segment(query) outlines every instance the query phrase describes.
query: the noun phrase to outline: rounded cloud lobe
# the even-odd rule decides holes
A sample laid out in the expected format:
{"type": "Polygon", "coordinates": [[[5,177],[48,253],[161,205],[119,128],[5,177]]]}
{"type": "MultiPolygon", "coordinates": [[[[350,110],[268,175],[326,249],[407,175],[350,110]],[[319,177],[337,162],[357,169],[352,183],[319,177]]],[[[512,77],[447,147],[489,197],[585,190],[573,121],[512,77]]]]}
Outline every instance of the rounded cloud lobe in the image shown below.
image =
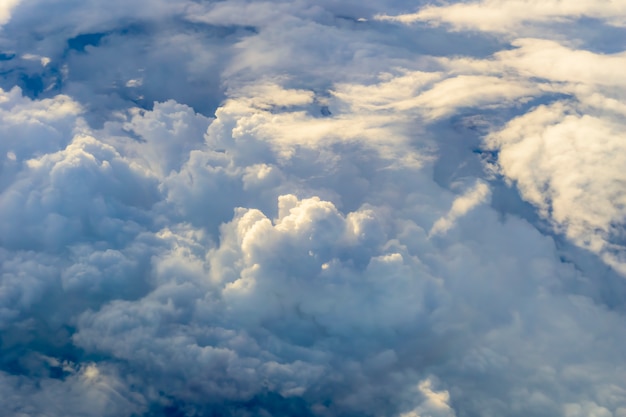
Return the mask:
{"type": "Polygon", "coordinates": [[[50,20],[39,1],[10,2],[0,8],[0,407],[10,416],[401,416],[626,416],[624,307],[626,303],[624,225],[624,84],[620,74],[625,51],[598,53],[584,30],[566,43],[560,35],[590,19],[610,31],[621,25],[619,1],[596,8],[517,1],[506,7],[491,1],[416,8],[401,1],[341,2],[195,2],[182,0],[171,2],[55,2],[50,20]],[[513,12],[531,6],[528,20],[513,12]]]}

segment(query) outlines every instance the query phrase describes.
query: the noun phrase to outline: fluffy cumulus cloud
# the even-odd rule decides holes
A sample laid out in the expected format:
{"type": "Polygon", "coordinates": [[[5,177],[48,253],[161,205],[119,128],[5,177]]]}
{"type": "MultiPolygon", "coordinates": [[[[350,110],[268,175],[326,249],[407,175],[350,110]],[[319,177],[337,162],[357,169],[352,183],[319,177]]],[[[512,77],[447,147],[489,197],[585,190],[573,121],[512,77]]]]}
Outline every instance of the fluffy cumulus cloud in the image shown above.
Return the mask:
{"type": "Polygon", "coordinates": [[[70,1],[0,1],[0,408],[6,416],[304,416],[317,417],[626,416],[626,241],[625,48],[625,1],[463,1],[438,4],[403,1],[70,1]]]}

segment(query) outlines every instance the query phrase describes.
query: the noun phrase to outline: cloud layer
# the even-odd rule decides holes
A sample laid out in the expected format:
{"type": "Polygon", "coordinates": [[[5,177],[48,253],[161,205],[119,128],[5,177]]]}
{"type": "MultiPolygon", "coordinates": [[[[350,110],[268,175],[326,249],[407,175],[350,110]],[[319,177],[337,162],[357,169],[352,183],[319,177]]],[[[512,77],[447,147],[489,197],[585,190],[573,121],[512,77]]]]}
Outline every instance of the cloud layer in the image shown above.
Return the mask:
{"type": "Polygon", "coordinates": [[[626,416],[626,331],[622,325],[626,308],[625,183],[623,47],[604,48],[603,39],[623,27],[624,2],[565,4],[561,2],[463,2],[434,6],[395,1],[251,1],[89,2],[24,0],[0,5],[0,406],[8,416],[386,416],[390,417],[539,416],[626,416]]]}

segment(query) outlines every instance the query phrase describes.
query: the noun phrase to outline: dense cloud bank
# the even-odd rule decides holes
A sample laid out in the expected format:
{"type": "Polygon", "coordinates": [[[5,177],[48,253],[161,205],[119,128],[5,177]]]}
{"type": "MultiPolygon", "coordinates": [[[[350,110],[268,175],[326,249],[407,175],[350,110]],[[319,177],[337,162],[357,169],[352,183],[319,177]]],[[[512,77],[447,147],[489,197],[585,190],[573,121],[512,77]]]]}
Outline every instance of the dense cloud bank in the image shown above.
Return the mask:
{"type": "Polygon", "coordinates": [[[5,416],[289,416],[456,417],[501,416],[626,417],[626,240],[626,136],[626,50],[615,40],[626,33],[625,1],[472,1],[436,5],[402,1],[70,1],[15,0],[0,2],[0,408],[5,416]]]}

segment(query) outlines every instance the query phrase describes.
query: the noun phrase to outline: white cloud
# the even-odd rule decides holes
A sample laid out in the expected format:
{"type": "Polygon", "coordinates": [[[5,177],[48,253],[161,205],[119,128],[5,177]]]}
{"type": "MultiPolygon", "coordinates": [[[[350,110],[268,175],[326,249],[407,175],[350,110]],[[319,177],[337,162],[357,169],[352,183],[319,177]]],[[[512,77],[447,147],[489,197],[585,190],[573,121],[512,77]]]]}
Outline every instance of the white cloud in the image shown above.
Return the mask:
{"type": "Polygon", "coordinates": [[[588,29],[567,42],[561,28],[586,27],[581,15],[594,18],[603,30],[620,18],[620,3],[482,2],[422,7],[420,20],[491,32],[484,34],[451,33],[446,25],[395,25],[371,19],[377,14],[400,15],[408,6],[405,1],[264,1],[76,2],[63,0],[44,7],[41,1],[20,2],[0,32],[0,407],[15,415],[304,415],[454,416],[459,415],[623,415],[626,407],[623,316],[626,285],[616,272],[623,263],[624,114],[623,51],[602,54],[587,47],[588,29]],[[510,13],[524,6],[527,14],[510,13]]]}
{"type": "Polygon", "coordinates": [[[382,82],[369,86],[347,84],[338,86],[333,95],[352,105],[352,110],[365,110],[376,115],[400,112],[411,112],[428,120],[439,119],[463,108],[508,106],[524,101],[540,92],[539,88],[526,80],[514,79],[505,79],[501,77],[466,74],[445,78],[441,72],[403,71],[402,75],[381,74],[382,82]]]}
{"type": "Polygon", "coordinates": [[[429,233],[429,236],[445,233],[451,228],[452,228],[459,217],[461,217],[478,205],[484,202],[489,197],[490,191],[488,185],[480,182],[476,184],[464,194],[455,199],[450,210],[445,216],[438,219],[433,225],[429,233]]]}
{"type": "Polygon", "coordinates": [[[517,48],[507,51],[503,51],[496,54],[497,59],[501,61],[507,66],[515,69],[524,75],[538,77],[555,82],[563,82],[593,85],[603,88],[624,88],[625,82],[619,75],[622,67],[626,62],[626,53],[602,54],[568,48],[554,41],[535,39],[517,39],[512,44],[517,48]]]}
{"type": "Polygon", "coordinates": [[[11,11],[22,1],[20,0],[4,0],[0,6],[0,25],[2,25],[6,23],[10,20],[11,16],[11,11]]]}
{"type": "Polygon", "coordinates": [[[620,239],[625,205],[623,189],[626,179],[622,167],[626,160],[626,148],[624,148],[623,125],[594,115],[578,113],[574,107],[559,103],[551,106],[542,106],[509,122],[502,130],[493,133],[486,139],[491,146],[500,150],[498,159],[503,175],[515,182],[523,197],[537,206],[542,216],[549,219],[570,238],[580,245],[603,256],[609,263],[624,272],[623,250],[620,244],[615,245],[620,239]]]}
{"type": "Polygon", "coordinates": [[[424,416],[443,417],[455,417],[456,414],[449,404],[450,400],[450,396],[448,391],[434,391],[432,387],[433,383],[431,379],[426,379],[418,384],[417,389],[420,394],[424,397],[423,403],[411,411],[400,414],[400,417],[420,417],[424,416]]]}
{"type": "Polygon", "coordinates": [[[548,23],[554,23],[564,19],[574,20],[583,17],[601,19],[615,25],[624,25],[626,21],[626,5],[622,0],[614,1],[609,0],[593,1],[565,1],[551,0],[540,2],[529,0],[485,0],[453,3],[440,6],[427,6],[411,14],[390,15],[380,14],[376,18],[380,20],[396,21],[407,24],[416,22],[445,23],[451,24],[456,30],[475,29],[486,31],[493,31],[505,33],[522,28],[526,24],[535,22],[548,23]]]}

